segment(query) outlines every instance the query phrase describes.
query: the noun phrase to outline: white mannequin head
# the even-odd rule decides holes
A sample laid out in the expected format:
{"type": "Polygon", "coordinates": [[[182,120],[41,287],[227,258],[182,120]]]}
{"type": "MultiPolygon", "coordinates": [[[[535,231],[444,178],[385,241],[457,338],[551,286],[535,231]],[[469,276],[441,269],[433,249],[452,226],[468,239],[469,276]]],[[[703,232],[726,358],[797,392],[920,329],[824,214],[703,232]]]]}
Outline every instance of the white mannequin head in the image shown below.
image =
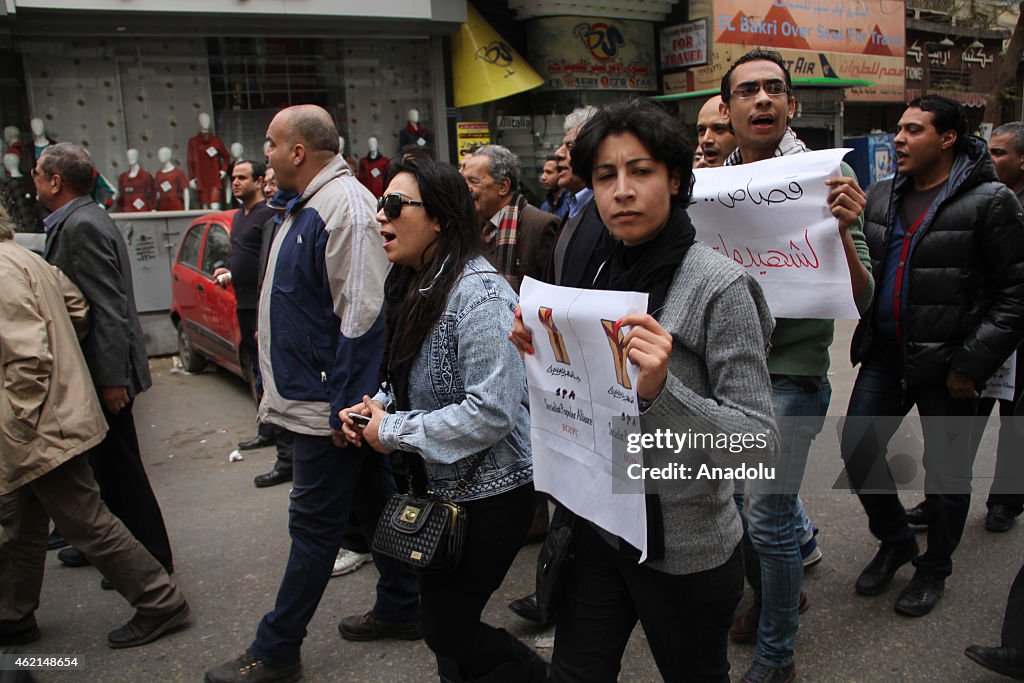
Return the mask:
{"type": "Polygon", "coordinates": [[[238,160],[242,158],[244,152],[244,148],[242,144],[238,142],[233,142],[230,146],[230,152],[232,159],[238,160]]]}
{"type": "Polygon", "coordinates": [[[408,121],[414,124],[418,124],[420,120],[420,115],[418,109],[413,108],[408,111],[408,121]]]}
{"type": "Polygon", "coordinates": [[[30,122],[30,127],[32,132],[35,137],[41,137],[45,136],[46,131],[45,122],[40,118],[33,118],[30,122]]]}
{"type": "Polygon", "coordinates": [[[4,141],[9,145],[20,139],[20,131],[17,126],[12,125],[4,127],[3,132],[4,141]]]}
{"type": "Polygon", "coordinates": [[[209,114],[205,112],[198,113],[198,124],[201,132],[209,132],[211,125],[211,119],[209,114]]]}
{"type": "Polygon", "coordinates": [[[270,146],[270,142],[268,141],[263,143],[263,153],[265,158],[268,157],[268,151],[270,146]]]}
{"type": "Polygon", "coordinates": [[[172,156],[172,152],[170,148],[166,147],[160,147],[157,153],[157,157],[161,164],[168,164],[170,161],[172,156]]]}
{"type": "Polygon", "coordinates": [[[371,136],[367,142],[368,149],[370,153],[377,153],[379,150],[379,142],[376,136],[371,136]]]}
{"type": "Polygon", "coordinates": [[[3,165],[10,177],[15,178],[22,177],[19,167],[21,159],[20,159],[19,155],[12,153],[3,154],[3,165]]]}
{"type": "Polygon", "coordinates": [[[345,138],[339,135],[338,139],[339,141],[339,154],[343,156],[345,155],[345,138]]]}
{"type": "Polygon", "coordinates": [[[139,151],[136,149],[128,149],[126,153],[126,157],[129,167],[132,167],[138,165],[139,159],[139,151]]]}

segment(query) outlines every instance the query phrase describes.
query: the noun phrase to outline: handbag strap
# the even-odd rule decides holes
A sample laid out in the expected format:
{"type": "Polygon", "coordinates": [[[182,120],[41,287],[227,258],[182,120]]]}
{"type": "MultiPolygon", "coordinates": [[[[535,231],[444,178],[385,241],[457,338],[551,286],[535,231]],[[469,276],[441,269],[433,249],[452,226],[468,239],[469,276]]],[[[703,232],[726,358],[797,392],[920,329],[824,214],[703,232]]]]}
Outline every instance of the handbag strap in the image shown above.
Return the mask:
{"type": "MultiPolygon", "coordinates": [[[[413,490],[418,483],[423,491],[429,491],[424,459],[419,454],[403,451],[402,455],[409,467],[410,473],[409,482],[410,490],[413,490]]],[[[469,468],[465,475],[458,480],[455,487],[447,497],[446,501],[451,501],[456,495],[460,495],[467,490],[484,459],[489,452],[489,448],[474,454],[469,468]]]]}

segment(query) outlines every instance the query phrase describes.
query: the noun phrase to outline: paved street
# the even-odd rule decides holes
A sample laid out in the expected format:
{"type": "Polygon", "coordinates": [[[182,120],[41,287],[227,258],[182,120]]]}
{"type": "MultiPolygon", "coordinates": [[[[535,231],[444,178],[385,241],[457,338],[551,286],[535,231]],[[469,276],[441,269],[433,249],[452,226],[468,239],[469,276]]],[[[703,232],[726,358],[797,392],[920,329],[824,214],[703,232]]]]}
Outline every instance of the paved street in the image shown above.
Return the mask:
{"type": "MultiPolygon", "coordinates": [[[[254,409],[243,382],[223,371],[193,376],[171,373],[171,358],[153,360],[155,387],[137,400],[135,414],[147,468],[164,511],[175,554],[176,578],[192,604],[193,626],[142,648],[114,651],[105,646],[106,633],[131,616],[131,610],[117,593],[99,590],[100,575],[93,568],[64,568],[50,553],[38,621],[44,637],[25,651],[32,654],[78,654],[85,665],[82,671],[38,674],[41,681],[200,681],[206,668],[239,654],[251,640],[257,621],[271,607],[287,550],[287,486],[256,490],[251,479],[271,467],[272,449],[246,454],[244,462],[227,462],[235,443],[254,434],[254,409]]],[[[805,587],[812,601],[798,640],[797,670],[803,681],[995,681],[961,654],[969,642],[996,643],[1007,590],[1023,557],[1020,526],[1004,536],[983,531],[984,495],[976,495],[946,595],[932,615],[915,621],[895,615],[891,605],[912,572],[903,568],[891,590],[871,600],[854,595],[853,580],[875,550],[860,505],[849,493],[831,490],[839,454],[813,453],[804,500],[819,533],[825,561],[809,572],[805,587]]],[[[432,657],[422,642],[349,643],[339,638],[335,625],[340,618],[370,608],[376,573],[370,566],[352,575],[332,580],[303,647],[306,681],[435,681],[432,657]]],[[[531,590],[537,545],[524,548],[505,582],[488,607],[486,619],[522,637],[549,658],[552,633],[517,620],[504,603],[531,590]]],[[[842,324],[833,348],[833,414],[845,410],[853,377],[847,358],[852,324],[842,324]]],[[[621,681],[660,680],[638,628],[626,654],[621,681]]],[[[733,680],[741,675],[752,658],[752,646],[732,646],[733,680]]],[[[991,473],[994,419],[984,442],[975,474],[991,473]]]]}

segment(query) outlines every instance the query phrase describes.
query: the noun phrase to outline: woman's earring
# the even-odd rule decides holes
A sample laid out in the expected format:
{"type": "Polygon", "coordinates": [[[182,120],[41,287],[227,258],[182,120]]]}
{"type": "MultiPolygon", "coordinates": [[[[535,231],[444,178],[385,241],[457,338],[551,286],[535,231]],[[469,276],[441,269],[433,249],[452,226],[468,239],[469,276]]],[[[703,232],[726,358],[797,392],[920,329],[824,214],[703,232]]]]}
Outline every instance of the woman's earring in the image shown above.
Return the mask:
{"type": "Polygon", "coordinates": [[[441,227],[438,223],[434,228],[435,233],[439,234],[441,231],[441,227]]]}

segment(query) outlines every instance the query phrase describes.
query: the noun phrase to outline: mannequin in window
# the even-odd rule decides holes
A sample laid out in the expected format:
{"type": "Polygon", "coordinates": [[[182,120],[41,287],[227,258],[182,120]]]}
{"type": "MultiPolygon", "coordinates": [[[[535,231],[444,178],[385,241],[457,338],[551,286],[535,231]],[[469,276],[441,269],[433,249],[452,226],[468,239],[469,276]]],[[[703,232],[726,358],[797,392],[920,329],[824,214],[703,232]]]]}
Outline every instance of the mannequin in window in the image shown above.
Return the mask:
{"type": "MultiPolygon", "coordinates": [[[[11,153],[15,154],[20,158],[19,169],[22,175],[27,178],[34,165],[34,157],[22,140],[20,129],[16,126],[10,125],[3,129],[4,140],[5,144],[4,150],[4,154],[11,153]]],[[[34,194],[34,188],[31,188],[31,192],[34,194]]]]}
{"type": "Polygon", "coordinates": [[[367,142],[368,148],[367,156],[360,159],[358,166],[357,179],[370,190],[373,195],[378,198],[383,194],[385,183],[385,173],[390,160],[381,154],[379,148],[379,140],[375,137],[370,137],[367,142]]]}
{"type": "Polygon", "coordinates": [[[126,155],[128,169],[119,176],[118,183],[119,199],[118,210],[125,212],[138,212],[155,210],[155,186],[153,176],[139,166],[139,153],[137,149],[128,149],[126,155]]]}
{"type": "Polygon", "coordinates": [[[33,165],[40,157],[45,149],[57,141],[47,135],[46,129],[46,125],[43,119],[37,117],[30,120],[30,127],[33,138],[33,165]]]}
{"type": "Polygon", "coordinates": [[[172,154],[171,148],[162,147],[157,152],[158,160],[161,165],[154,178],[157,196],[156,203],[156,211],[188,210],[190,201],[188,181],[183,171],[171,162],[172,154]]]}
{"type": "Polygon", "coordinates": [[[41,232],[41,219],[29,179],[24,176],[20,169],[21,157],[13,152],[8,152],[3,155],[3,165],[7,173],[0,181],[0,203],[14,222],[17,232],[41,232]]]}
{"type": "Polygon", "coordinates": [[[224,196],[226,199],[224,203],[226,209],[239,208],[243,205],[234,197],[232,190],[232,177],[234,166],[243,161],[244,147],[241,143],[236,141],[231,143],[229,148],[230,152],[230,158],[228,163],[226,175],[224,179],[224,196]]]}
{"type": "Polygon", "coordinates": [[[407,124],[399,133],[399,149],[404,152],[409,145],[415,145],[421,147],[431,147],[431,137],[429,132],[425,127],[420,124],[420,113],[416,108],[408,110],[408,119],[407,124]]]}
{"type": "Polygon", "coordinates": [[[198,191],[201,208],[219,210],[223,197],[222,183],[227,174],[228,152],[221,140],[211,132],[211,119],[208,113],[203,112],[198,115],[199,132],[188,141],[187,160],[190,187],[198,191]]]}
{"type": "Polygon", "coordinates": [[[353,172],[357,169],[357,160],[353,157],[347,154],[346,153],[346,142],[344,137],[339,135],[339,153],[353,172]]]}

